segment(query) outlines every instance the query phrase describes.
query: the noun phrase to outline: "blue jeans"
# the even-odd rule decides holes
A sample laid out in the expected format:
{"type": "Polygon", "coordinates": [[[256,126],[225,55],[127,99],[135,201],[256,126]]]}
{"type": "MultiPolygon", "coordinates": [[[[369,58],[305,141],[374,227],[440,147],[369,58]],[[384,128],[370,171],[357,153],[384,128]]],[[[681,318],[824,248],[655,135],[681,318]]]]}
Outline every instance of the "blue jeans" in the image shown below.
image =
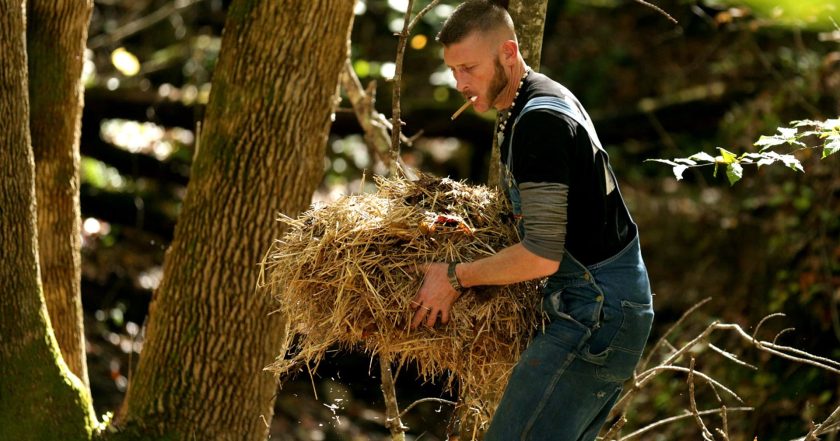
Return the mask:
{"type": "Polygon", "coordinates": [[[544,332],[536,336],[515,367],[503,396],[484,439],[488,441],[589,441],[594,440],[621,391],[623,382],[631,377],[640,358],[650,330],[653,318],[651,290],[639,246],[638,234],[634,234],[634,239],[620,252],[605,261],[586,267],[567,252],[557,273],[550,277],[544,290],[543,307],[551,320],[544,332]]]}

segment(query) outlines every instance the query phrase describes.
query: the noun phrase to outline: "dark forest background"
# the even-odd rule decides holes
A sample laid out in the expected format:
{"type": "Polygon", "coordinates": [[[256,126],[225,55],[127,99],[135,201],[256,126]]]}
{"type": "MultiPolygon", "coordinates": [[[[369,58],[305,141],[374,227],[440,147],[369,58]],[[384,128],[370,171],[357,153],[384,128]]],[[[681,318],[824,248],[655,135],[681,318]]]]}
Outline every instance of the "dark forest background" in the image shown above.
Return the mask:
{"type": "MultiPolygon", "coordinates": [[[[712,297],[678,332],[687,340],[715,319],[739,324],[749,331],[764,316],[782,311],[787,316],[769,321],[760,331],[766,340],[785,328],[796,327],[778,342],[840,360],[840,170],[836,156],[821,160],[817,151],[798,152],[805,174],[782,167],[746,168],[743,180],[733,186],[707,169],[691,169],[679,183],[667,166],[643,161],[653,158],[681,157],[722,147],[737,153],[756,150],[752,143],[792,120],[837,118],[840,113],[840,26],[840,4],[815,20],[791,14],[793,3],[694,1],[667,0],[657,4],[679,21],[676,26],[661,14],[637,3],[613,0],[551,0],[548,4],[540,70],[573,90],[591,113],[637,223],[656,296],[654,340],[696,302],[712,297]]],[[[117,410],[143,340],[143,325],[151,295],[162,275],[162,264],[189,178],[190,164],[219,49],[227,2],[220,0],[96,0],[85,63],[85,102],[82,126],[83,301],[91,386],[98,414],[117,410]]],[[[402,109],[407,136],[423,132],[402,155],[407,164],[438,175],[480,183],[486,182],[493,118],[468,111],[452,123],[448,117],[462,103],[433,36],[456,2],[444,2],[427,14],[410,39],[403,80],[402,109]]],[[[718,343],[761,369],[757,372],[734,365],[712,352],[699,353],[696,366],[734,388],[756,411],[731,415],[729,425],[748,439],[787,440],[805,434],[811,421],[822,421],[838,404],[838,376],[751,350],[742,341],[724,336],[718,343]]],[[[279,394],[272,439],[383,439],[387,437],[376,370],[364,354],[335,353],[311,379],[306,375],[285,381],[279,394]]],[[[362,82],[378,81],[376,109],[389,117],[396,42],[393,32],[402,27],[404,1],[367,0],[358,4],[352,38],[352,63],[362,82]]],[[[363,190],[362,176],[387,170],[369,154],[354,114],[345,99],[335,115],[324,165],[325,177],[314,201],[363,190]]],[[[664,376],[633,403],[629,428],[672,415],[688,407],[684,376],[664,376]]],[[[452,409],[432,404],[418,407],[406,420],[413,439],[441,439],[452,409]]],[[[422,396],[444,396],[437,386],[416,381],[410,368],[398,378],[398,396],[407,403],[422,396]]],[[[642,439],[700,439],[696,429],[688,419],[642,439]]],[[[697,398],[714,403],[712,391],[699,387],[697,398]]]]}

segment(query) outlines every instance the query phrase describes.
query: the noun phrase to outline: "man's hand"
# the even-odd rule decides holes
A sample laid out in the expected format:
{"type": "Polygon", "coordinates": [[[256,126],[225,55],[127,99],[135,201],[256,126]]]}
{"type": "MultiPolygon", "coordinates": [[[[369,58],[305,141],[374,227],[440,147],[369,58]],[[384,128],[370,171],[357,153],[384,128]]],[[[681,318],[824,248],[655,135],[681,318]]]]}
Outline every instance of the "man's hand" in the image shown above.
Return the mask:
{"type": "Polygon", "coordinates": [[[442,324],[447,324],[449,320],[449,312],[454,301],[459,297],[460,293],[450,285],[447,275],[447,263],[430,263],[425,266],[425,274],[421,288],[411,304],[416,310],[411,326],[414,330],[425,320],[428,327],[434,327],[440,314],[442,324]]]}

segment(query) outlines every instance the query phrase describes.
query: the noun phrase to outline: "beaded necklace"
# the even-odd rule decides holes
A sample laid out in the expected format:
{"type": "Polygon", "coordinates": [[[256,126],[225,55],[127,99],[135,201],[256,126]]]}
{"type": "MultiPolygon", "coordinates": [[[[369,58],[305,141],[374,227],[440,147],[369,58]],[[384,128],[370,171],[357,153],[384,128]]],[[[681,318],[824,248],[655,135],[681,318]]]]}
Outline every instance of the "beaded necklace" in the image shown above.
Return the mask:
{"type": "Polygon", "coordinates": [[[510,119],[512,111],[515,105],[517,97],[519,96],[520,90],[524,83],[524,81],[531,70],[526,69],[520,81],[510,106],[505,110],[500,113],[498,127],[496,135],[497,139],[497,144],[501,147],[504,140],[504,133],[506,126],[510,119]]]}

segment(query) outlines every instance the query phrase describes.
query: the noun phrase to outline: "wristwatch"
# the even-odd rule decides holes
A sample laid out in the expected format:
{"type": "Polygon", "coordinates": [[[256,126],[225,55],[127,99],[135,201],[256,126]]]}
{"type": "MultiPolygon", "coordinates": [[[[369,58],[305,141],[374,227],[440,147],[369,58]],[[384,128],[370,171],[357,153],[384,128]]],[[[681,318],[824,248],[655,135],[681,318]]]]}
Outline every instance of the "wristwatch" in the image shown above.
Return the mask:
{"type": "Polygon", "coordinates": [[[448,267],[447,272],[448,279],[451,285],[456,291],[460,291],[464,289],[457,277],[456,271],[456,267],[460,262],[453,261],[449,263],[448,267]]]}

